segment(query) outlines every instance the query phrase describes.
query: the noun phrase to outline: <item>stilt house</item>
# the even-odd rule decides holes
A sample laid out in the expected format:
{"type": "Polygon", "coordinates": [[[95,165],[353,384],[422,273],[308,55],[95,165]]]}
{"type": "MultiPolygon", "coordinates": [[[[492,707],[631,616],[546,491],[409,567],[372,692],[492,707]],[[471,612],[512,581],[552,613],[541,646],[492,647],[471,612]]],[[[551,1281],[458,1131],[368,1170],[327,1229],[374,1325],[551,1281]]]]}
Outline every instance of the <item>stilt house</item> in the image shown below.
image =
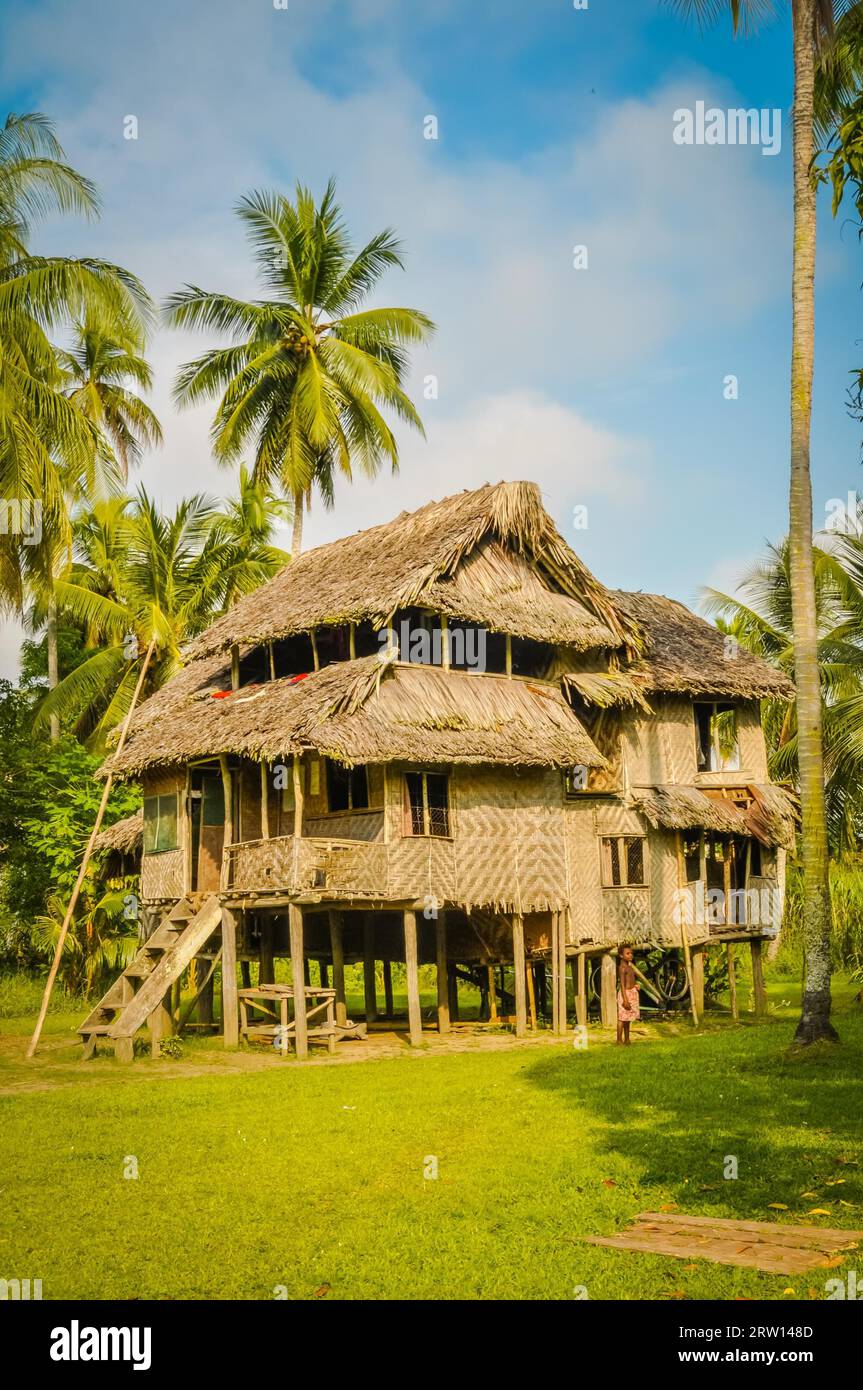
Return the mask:
{"type": "MultiPolygon", "coordinates": [[[[685,953],[695,995],[701,991],[703,950],[715,939],[760,941],[776,927],[775,912],[760,908],[781,898],[785,855],[795,836],[792,798],[769,783],[759,701],[790,694],[787,678],[669,598],[604,589],[557,531],[533,484],[520,481],[470,490],[304,554],[263,587],[239,602],[191,645],[186,667],[138,710],[113,775],[143,784],[142,893],[149,934],[138,958],[81,1027],[89,1052],[101,1034],[127,1057],[137,1028],[165,1029],[171,985],[196,960],[199,1018],[212,1019],[212,977],[220,962],[224,1042],[236,1043],[245,990],[273,982],[275,957],[290,956],[295,983],[314,973],[333,992],[335,1025],[345,1027],[344,964],[364,962],[367,1022],[392,1009],[390,963],[405,962],[411,1041],[422,1038],[418,964],[437,965],[436,1028],[451,1028],[459,976],[487,985],[487,1005],[511,1013],[520,1034],[546,1005],[555,1030],[566,1029],[565,969],[573,969],[576,1017],[586,1020],[586,962],[601,958],[603,1018],[614,1018],[614,947],[622,941],[685,953]],[[512,1009],[502,1008],[499,967],[512,979],[512,1009]],[[376,962],[383,962],[383,1000],[376,993],[376,962]]],[[[332,1038],[312,988],[295,990],[286,1022],[298,1055],[305,1056],[310,1036],[332,1038]]]]}

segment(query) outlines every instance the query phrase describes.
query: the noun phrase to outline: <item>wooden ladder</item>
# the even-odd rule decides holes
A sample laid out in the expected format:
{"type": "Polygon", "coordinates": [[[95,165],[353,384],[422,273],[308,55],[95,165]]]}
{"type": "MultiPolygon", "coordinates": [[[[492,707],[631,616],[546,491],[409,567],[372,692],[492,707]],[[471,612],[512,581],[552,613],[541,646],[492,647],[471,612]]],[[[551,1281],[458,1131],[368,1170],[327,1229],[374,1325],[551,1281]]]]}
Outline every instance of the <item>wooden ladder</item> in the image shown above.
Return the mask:
{"type": "Polygon", "coordinates": [[[84,1060],[94,1055],[98,1038],[104,1038],[112,1043],[118,1060],[131,1061],[134,1055],[133,1040],[135,1034],[159,1008],[163,998],[221,923],[221,904],[217,894],[209,894],[201,903],[187,897],[177,902],[140,949],[130,964],[111,986],[78,1030],[84,1046],[84,1060]]]}

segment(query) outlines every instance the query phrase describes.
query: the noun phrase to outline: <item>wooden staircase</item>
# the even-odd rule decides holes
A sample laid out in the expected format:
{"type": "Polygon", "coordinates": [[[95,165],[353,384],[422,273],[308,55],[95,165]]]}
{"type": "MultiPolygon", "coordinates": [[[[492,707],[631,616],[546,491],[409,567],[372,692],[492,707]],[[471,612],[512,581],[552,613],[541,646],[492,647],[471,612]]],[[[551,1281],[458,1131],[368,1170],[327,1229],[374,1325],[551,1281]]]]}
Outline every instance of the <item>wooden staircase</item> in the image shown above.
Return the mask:
{"type": "Polygon", "coordinates": [[[221,904],[217,894],[209,894],[201,900],[187,897],[175,904],[124,971],[111,986],[78,1030],[84,1045],[84,1060],[93,1057],[98,1039],[103,1038],[112,1043],[118,1060],[132,1061],[134,1035],[159,1008],[166,994],[221,923],[221,904]]]}

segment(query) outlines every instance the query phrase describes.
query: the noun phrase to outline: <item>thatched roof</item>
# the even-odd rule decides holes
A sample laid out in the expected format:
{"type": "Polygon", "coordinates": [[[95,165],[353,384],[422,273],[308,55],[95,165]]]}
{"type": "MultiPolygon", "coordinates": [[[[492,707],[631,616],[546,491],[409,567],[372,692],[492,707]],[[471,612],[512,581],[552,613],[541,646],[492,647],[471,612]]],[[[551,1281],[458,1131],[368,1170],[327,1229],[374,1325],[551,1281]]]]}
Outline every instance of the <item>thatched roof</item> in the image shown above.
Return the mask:
{"type": "Polygon", "coordinates": [[[796,809],[792,795],[782,788],[771,784],[750,784],[745,790],[752,795],[752,803],[745,809],[718,791],[706,791],[692,786],[662,785],[633,793],[634,807],[643,813],[654,827],[675,830],[712,830],[723,834],[753,835],[767,846],[793,847],[796,809]]]}
{"type": "Polygon", "coordinates": [[[94,850],[113,851],[126,854],[137,853],[143,846],[143,811],[140,809],[133,814],[115,822],[101,831],[97,836],[94,845],[94,850]]]}
{"type": "Polygon", "coordinates": [[[274,640],[323,625],[367,620],[383,625],[400,607],[425,606],[483,623],[494,630],[586,649],[619,647],[633,640],[633,626],[616,608],[609,595],[562,538],[542,504],[539,488],[531,482],[489,484],[401,514],[391,521],[306,552],[259,589],[244,598],[194,642],[189,655],[204,656],[238,644],[274,640]]]}
{"type": "Polygon", "coordinates": [[[299,680],[282,679],[223,695],[224,667],[211,659],[194,663],[174,682],[143,707],[142,714],[158,701],[161,708],[133,726],[122,755],[104,766],[128,778],[151,766],[174,765],[224,752],[271,760],[311,748],[346,763],[412,761],[439,765],[449,763],[603,767],[606,763],[556,686],[538,681],[443,671],[439,668],[380,662],[376,656],[330,665],[299,680]]]}
{"type": "Polygon", "coordinates": [[[678,602],[660,595],[612,591],[612,598],[616,606],[637,622],[645,637],[642,661],[631,669],[645,690],[713,696],[726,699],[741,698],[757,699],[774,696],[788,699],[793,693],[793,685],[786,676],[768,663],[739,646],[727,643],[723,633],[678,602]]]}

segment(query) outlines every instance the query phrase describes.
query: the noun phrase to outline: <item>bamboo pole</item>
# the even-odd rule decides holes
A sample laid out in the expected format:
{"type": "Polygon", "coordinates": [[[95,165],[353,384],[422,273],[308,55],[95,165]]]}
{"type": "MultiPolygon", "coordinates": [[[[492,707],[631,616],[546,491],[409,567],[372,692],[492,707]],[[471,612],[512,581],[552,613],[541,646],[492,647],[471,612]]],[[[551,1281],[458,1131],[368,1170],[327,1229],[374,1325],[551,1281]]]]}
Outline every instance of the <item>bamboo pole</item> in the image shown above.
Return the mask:
{"type": "MultiPolygon", "coordinates": [[[[105,813],[113,782],[113,776],[110,771],[105,780],[102,796],[96,817],[60,931],[53,961],[48,976],[37,1022],[26,1053],[27,1058],[33,1058],[39,1042],[69,927],[92,854],[94,845],[105,813]]],[[[147,649],[129,709],[122,725],[114,758],[118,757],[124,747],[133,712],[136,706],[156,641],[154,635],[147,649]]]]}
{"type": "MultiPolygon", "coordinates": [[[[685,911],[681,906],[681,939],[690,990],[690,1003],[694,1026],[698,1027],[699,1021],[695,996],[695,986],[689,940],[685,920],[685,911]]],[[[683,888],[687,887],[685,860],[681,833],[677,831],[676,836],[679,887],[683,888]]],[[[700,853],[700,863],[703,850],[703,844],[700,853]]]]}

